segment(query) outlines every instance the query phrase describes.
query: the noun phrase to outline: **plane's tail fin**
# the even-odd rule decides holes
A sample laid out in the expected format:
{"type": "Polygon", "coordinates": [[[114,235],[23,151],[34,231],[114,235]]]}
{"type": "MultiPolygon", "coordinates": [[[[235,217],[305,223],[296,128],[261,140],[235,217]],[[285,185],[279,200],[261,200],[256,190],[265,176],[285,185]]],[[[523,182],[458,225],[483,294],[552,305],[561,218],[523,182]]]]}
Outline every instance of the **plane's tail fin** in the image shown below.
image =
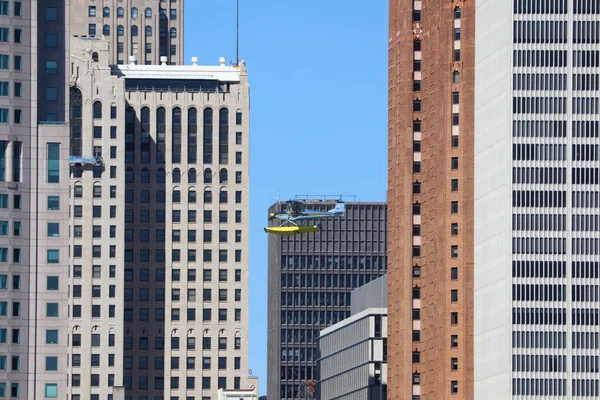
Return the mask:
{"type": "Polygon", "coordinates": [[[329,212],[333,214],[343,216],[345,213],[345,204],[343,203],[336,203],[335,207],[331,210],[329,212]]]}

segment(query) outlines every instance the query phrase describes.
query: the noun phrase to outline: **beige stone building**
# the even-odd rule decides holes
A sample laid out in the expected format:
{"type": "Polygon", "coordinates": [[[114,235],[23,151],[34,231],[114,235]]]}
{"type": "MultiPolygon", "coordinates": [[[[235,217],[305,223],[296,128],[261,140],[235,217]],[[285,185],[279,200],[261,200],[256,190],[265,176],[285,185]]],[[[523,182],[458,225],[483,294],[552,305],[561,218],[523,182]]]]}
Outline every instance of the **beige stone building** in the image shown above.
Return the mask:
{"type": "Polygon", "coordinates": [[[72,358],[68,371],[71,378],[70,399],[106,398],[114,393],[115,387],[124,386],[125,399],[213,399],[220,389],[247,389],[248,318],[249,90],[245,65],[227,67],[223,58],[217,66],[120,65],[110,67],[110,43],[99,39],[73,38],[71,53],[71,187],[72,267],[72,333],[81,335],[81,343],[73,343],[69,350],[72,358]]]}
{"type": "Polygon", "coordinates": [[[128,62],[130,56],[136,56],[140,64],[159,64],[161,57],[167,57],[167,63],[182,65],[184,61],[183,54],[183,20],[184,0],[71,0],[70,4],[71,8],[70,29],[72,35],[83,37],[92,37],[101,38],[109,42],[110,64],[124,64],[128,62]]]}

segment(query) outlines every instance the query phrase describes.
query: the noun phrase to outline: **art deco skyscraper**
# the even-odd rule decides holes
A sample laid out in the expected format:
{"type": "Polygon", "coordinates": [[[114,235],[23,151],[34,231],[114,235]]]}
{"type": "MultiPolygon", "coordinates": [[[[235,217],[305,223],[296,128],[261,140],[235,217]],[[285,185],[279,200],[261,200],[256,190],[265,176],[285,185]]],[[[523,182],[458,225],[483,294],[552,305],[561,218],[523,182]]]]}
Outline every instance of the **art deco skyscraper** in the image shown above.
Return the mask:
{"type": "Polygon", "coordinates": [[[600,8],[597,1],[577,0],[532,1],[402,1],[391,2],[390,31],[390,142],[389,392],[390,398],[433,398],[496,399],[597,397],[599,393],[599,226],[599,94],[600,8]]]}
{"type": "Polygon", "coordinates": [[[67,377],[68,283],[69,188],[68,183],[68,79],[68,0],[23,1],[2,0],[0,4],[0,397],[25,399],[42,398],[66,398],[67,377]]]}
{"type": "Polygon", "coordinates": [[[473,395],[473,125],[475,2],[467,0],[450,1],[440,0],[391,0],[390,6],[389,53],[389,262],[388,395],[390,399],[471,399],[473,395]]]}
{"type": "Polygon", "coordinates": [[[70,27],[71,35],[102,38],[110,42],[110,63],[117,64],[129,63],[129,56],[135,56],[140,64],[160,64],[162,57],[167,57],[167,64],[183,64],[183,46],[184,0],[110,0],[106,1],[84,0],[71,0],[71,20],[70,27]]]}

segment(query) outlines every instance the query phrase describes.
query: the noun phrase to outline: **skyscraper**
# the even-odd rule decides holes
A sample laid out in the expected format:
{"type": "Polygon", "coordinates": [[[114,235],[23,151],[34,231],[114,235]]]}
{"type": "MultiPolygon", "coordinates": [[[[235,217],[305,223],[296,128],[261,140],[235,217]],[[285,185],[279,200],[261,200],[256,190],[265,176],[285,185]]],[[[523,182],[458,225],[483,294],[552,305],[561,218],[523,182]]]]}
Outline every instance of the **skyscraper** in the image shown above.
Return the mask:
{"type": "Polygon", "coordinates": [[[533,397],[540,398],[578,398],[599,396],[599,289],[598,167],[599,123],[598,74],[600,43],[599,5],[597,1],[569,1],[539,2],[522,0],[509,4],[498,1],[478,5],[476,17],[477,31],[487,33],[475,36],[476,55],[475,66],[475,267],[475,397],[493,399],[533,397]]]}
{"type": "Polygon", "coordinates": [[[473,149],[474,31],[475,3],[471,1],[411,0],[391,0],[390,5],[389,70],[389,230],[389,315],[388,394],[391,399],[448,398],[452,395],[465,399],[472,398],[473,368],[473,287],[473,149]]]}
{"type": "Polygon", "coordinates": [[[389,327],[389,397],[398,399],[459,398],[505,399],[532,396],[539,398],[598,396],[598,280],[599,274],[597,213],[598,201],[598,56],[600,40],[597,1],[537,1],[530,0],[471,2],[472,1],[391,1],[390,26],[389,206],[390,210],[389,327]]]}
{"type": "Polygon", "coordinates": [[[0,396],[8,398],[57,398],[66,396],[66,366],[68,299],[68,169],[65,162],[68,152],[68,129],[65,125],[68,117],[68,0],[24,1],[0,1],[0,396]]]}
{"type": "Polygon", "coordinates": [[[110,43],[110,64],[128,64],[130,56],[135,56],[140,64],[159,64],[162,57],[167,57],[167,64],[183,64],[183,22],[184,0],[112,0],[100,2],[89,0],[71,0],[71,20],[70,27],[71,35],[102,38],[110,43]]]}
{"type": "MultiPolygon", "coordinates": [[[[268,392],[273,398],[296,399],[299,392],[305,388],[308,380],[316,380],[316,340],[320,330],[332,325],[350,316],[350,294],[352,290],[386,273],[386,230],[387,208],[385,203],[345,203],[345,217],[321,220],[321,232],[291,236],[269,236],[269,257],[268,374],[268,392]]],[[[335,201],[310,201],[309,207],[324,211],[333,208],[335,201]]],[[[281,210],[282,204],[275,204],[270,208],[269,213],[281,210]]]]}
{"type": "Polygon", "coordinates": [[[223,60],[216,66],[178,66],[156,65],[110,65],[110,44],[97,38],[74,38],[72,44],[71,131],[70,152],[72,200],[72,308],[70,325],[73,335],[70,350],[71,400],[112,397],[115,386],[124,386],[125,400],[176,398],[213,399],[219,389],[246,389],[248,364],[248,207],[249,93],[245,64],[226,66],[223,60]]]}

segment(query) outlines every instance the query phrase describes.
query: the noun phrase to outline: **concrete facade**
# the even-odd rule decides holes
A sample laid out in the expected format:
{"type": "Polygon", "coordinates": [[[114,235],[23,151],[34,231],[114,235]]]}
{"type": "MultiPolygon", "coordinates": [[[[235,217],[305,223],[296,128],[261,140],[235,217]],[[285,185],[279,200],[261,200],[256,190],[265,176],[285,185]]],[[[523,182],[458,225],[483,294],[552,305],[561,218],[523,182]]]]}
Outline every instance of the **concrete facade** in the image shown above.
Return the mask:
{"type": "Polygon", "coordinates": [[[452,1],[434,0],[392,0],[390,4],[389,61],[389,169],[388,177],[389,237],[388,309],[389,313],[389,374],[388,397],[392,399],[473,398],[473,130],[475,2],[463,0],[452,1]]]}
{"type": "Polygon", "coordinates": [[[599,396],[599,356],[598,289],[600,285],[598,206],[599,182],[597,176],[599,162],[598,53],[600,49],[598,3],[589,1],[519,2],[488,1],[477,5],[477,45],[475,95],[475,263],[475,397],[488,399],[561,398],[595,398],[599,396]]]}
{"type": "Polygon", "coordinates": [[[388,286],[387,275],[384,275],[354,290],[351,294],[351,316],[370,308],[387,308],[387,284],[388,286]]]}
{"type": "MultiPolygon", "coordinates": [[[[299,391],[304,390],[307,381],[316,379],[316,339],[320,330],[336,323],[350,316],[350,294],[352,290],[386,273],[386,252],[387,208],[385,203],[345,203],[345,217],[320,220],[322,227],[321,232],[291,236],[269,236],[269,249],[268,382],[269,398],[295,399],[299,391]]],[[[319,210],[332,209],[337,201],[310,201],[308,207],[319,210]]],[[[268,212],[280,211],[283,205],[278,203],[272,206],[268,212]]]]}
{"type": "Polygon", "coordinates": [[[367,308],[336,324],[321,331],[318,338],[317,383],[317,399],[372,400],[385,400],[387,396],[387,308],[367,308]]]}
{"type": "Polygon", "coordinates": [[[124,399],[156,398],[215,398],[219,389],[242,389],[247,387],[248,318],[249,88],[245,66],[178,66],[110,65],[110,44],[102,40],[74,37],[72,49],[71,104],[71,155],[84,158],[75,159],[71,168],[73,248],[72,265],[78,272],[70,278],[74,289],[71,331],[81,333],[81,345],[73,343],[69,351],[82,361],[68,370],[79,385],[71,387],[73,400],[116,395],[116,387],[124,387],[124,399]]]}
{"type": "Polygon", "coordinates": [[[101,38],[110,44],[110,55],[109,59],[111,64],[128,64],[130,56],[135,56],[140,64],[151,64],[158,65],[162,57],[167,57],[167,63],[182,65],[184,61],[183,46],[184,0],[106,0],[102,1],[90,0],[71,0],[71,20],[70,27],[72,35],[101,38]]]}
{"type": "Polygon", "coordinates": [[[68,148],[67,105],[68,31],[68,1],[62,0],[32,1],[0,1],[0,396],[10,398],[66,398],[68,290],[68,148]]]}

